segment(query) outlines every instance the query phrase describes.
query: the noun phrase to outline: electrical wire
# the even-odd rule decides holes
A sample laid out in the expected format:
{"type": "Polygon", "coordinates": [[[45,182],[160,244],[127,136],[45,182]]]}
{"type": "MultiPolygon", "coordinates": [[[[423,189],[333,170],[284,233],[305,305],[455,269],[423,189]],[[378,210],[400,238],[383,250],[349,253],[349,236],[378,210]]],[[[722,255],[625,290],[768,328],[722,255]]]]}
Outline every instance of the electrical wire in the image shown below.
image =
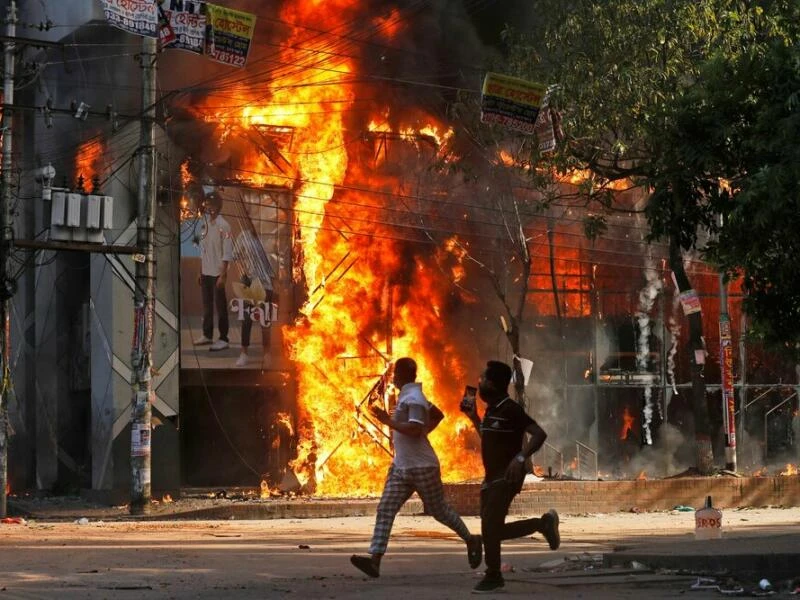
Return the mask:
{"type": "Polygon", "coordinates": [[[326,150],[322,150],[319,152],[323,152],[326,150]]]}
{"type": "MultiPolygon", "coordinates": [[[[189,91],[197,91],[200,85],[213,81],[215,89],[223,88],[227,85],[242,83],[242,75],[231,75],[227,77],[216,77],[195,83],[195,85],[187,87],[189,91]]],[[[257,60],[250,63],[251,68],[255,64],[259,64],[272,59],[277,56],[281,56],[279,51],[257,60]]],[[[397,19],[393,22],[387,22],[380,28],[373,28],[373,34],[391,25],[399,23],[401,19],[397,19]]],[[[319,34],[315,34],[301,41],[300,44],[306,44],[321,36],[319,34]]],[[[338,29],[356,23],[356,18],[342,23],[335,28],[338,29]]],[[[305,63],[299,67],[301,70],[310,69],[313,65],[305,63]]],[[[410,9],[425,3],[418,2],[409,7],[410,9]]],[[[272,78],[280,77],[283,75],[272,73],[272,78]]],[[[324,45],[318,49],[323,49],[324,45]]],[[[295,74],[300,71],[294,71],[295,74]]],[[[327,32],[334,31],[333,29],[327,32]]],[[[334,47],[329,45],[328,47],[334,47]]]]}
{"type": "MultiPolygon", "coordinates": [[[[306,51],[318,53],[321,52],[328,52],[332,55],[337,54],[332,51],[328,51],[323,48],[314,48],[308,49],[297,46],[296,50],[301,51],[306,51]]],[[[381,27],[383,28],[391,27],[402,21],[402,19],[398,19],[393,22],[389,22],[381,27]]],[[[79,43],[69,44],[69,47],[80,47],[83,45],[79,43]]],[[[89,60],[89,58],[83,57],[77,57],[76,61],[89,60]]],[[[300,66],[304,69],[310,68],[310,65],[301,63],[300,66]]],[[[371,34],[373,35],[379,32],[381,28],[376,28],[371,34]]],[[[216,81],[215,89],[218,89],[220,85],[221,81],[216,81]]],[[[353,55],[346,55],[347,58],[356,59],[357,57],[353,55]]],[[[111,57],[126,56],[130,54],[126,54],[124,55],[111,55],[111,57]]],[[[327,32],[321,32],[324,33],[334,33],[331,31],[327,32]]],[[[297,24],[289,24],[293,27],[297,24]]],[[[106,58],[110,58],[107,55],[106,58]]]]}
{"type": "MultiPolygon", "coordinates": [[[[388,202],[400,199],[407,200],[414,200],[436,206],[500,215],[504,213],[503,209],[492,206],[481,205],[412,194],[373,188],[362,187],[351,184],[336,184],[310,179],[302,179],[300,183],[308,185],[334,187],[338,190],[382,197],[388,202]]],[[[246,176],[267,177],[286,180],[287,185],[294,183],[295,176],[236,168],[229,171],[242,174],[246,176]]],[[[297,197],[320,202],[326,202],[330,199],[311,195],[294,192],[297,197]]],[[[519,212],[522,217],[534,219],[546,217],[540,213],[523,211],[519,212]]],[[[336,202],[362,207],[372,207],[371,205],[359,204],[351,200],[337,199],[336,202]]],[[[637,226],[628,226],[629,229],[645,234],[649,232],[649,228],[637,226]]],[[[583,224],[583,220],[575,218],[563,217],[564,221],[583,224]]],[[[477,224],[497,224],[476,219],[477,224]]]]}
{"type": "MultiPolygon", "coordinates": [[[[607,250],[582,246],[570,246],[563,244],[556,244],[555,248],[562,250],[576,250],[596,255],[592,258],[568,257],[562,256],[558,258],[558,263],[581,264],[592,266],[606,266],[616,268],[624,267],[643,270],[647,267],[627,262],[597,259],[596,254],[609,254],[623,256],[637,261],[639,255],[617,250],[607,250]]],[[[438,247],[442,241],[425,237],[413,237],[348,229],[346,233],[349,236],[365,237],[371,239],[438,247]]],[[[332,225],[318,225],[300,224],[278,219],[250,217],[255,223],[269,223],[284,226],[297,227],[301,230],[330,232],[340,234],[342,230],[332,225]]],[[[493,255],[507,258],[509,253],[503,250],[483,247],[475,250],[466,239],[466,245],[472,254],[480,256],[493,255]]],[[[408,227],[423,234],[427,232],[442,233],[449,235],[461,233],[450,231],[439,231],[410,224],[408,227]]],[[[687,273],[694,275],[708,274],[717,277],[718,273],[708,267],[707,270],[692,268],[687,269],[687,273]]],[[[703,267],[707,264],[692,258],[689,262],[703,267]]],[[[345,220],[349,221],[353,219],[348,216],[345,220]]]]}

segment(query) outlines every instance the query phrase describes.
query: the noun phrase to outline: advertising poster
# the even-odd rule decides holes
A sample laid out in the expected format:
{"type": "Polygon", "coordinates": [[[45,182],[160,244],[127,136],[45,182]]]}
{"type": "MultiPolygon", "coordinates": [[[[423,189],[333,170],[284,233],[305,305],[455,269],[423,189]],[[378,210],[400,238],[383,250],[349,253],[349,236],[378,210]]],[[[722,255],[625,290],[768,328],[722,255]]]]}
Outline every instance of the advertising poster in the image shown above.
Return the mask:
{"type": "Polygon", "coordinates": [[[170,28],[174,35],[174,39],[168,44],[170,49],[181,49],[198,54],[202,54],[204,50],[207,20],[205,7],[205,3],[197,0],[166,0],[162,5],[163,11],[167,18],[170,28]]]}
{"type": "Polygon", "coordinates": [[[181,224],[181,369],[241,369],[280,370],[286,367],[280,335],[280,327],[288,322],[288,312],[282,304],[291,305],[291,230],[288,213],[290,194],[283,187],[272,191],[227,186],[204,188],[203,206],[198,212],[186,215],[181,224]]]}
{"type": "Polygon", "coordinates": [[[550,98],[551,89],[546,94],[542,102],[534,127],[534,133],[538,141],[539,147],[539,151],[544,154],[555,150],[558,140],[563,138],[563,132],[560,128],[560,115],[550,106],[550,98]]]}
{"type": "Polygon", "coordinates": [[[151,455],[151,433],[150,428],[142,424],[133,424],[131,432],[131,456],[138,457],[151,455]]]}
{"type": "Polygon", "coordinates": [[[256,18],[252,14],[207,3],[206,8],[207,15],[206,40],[206,55],[216,61],[236,67],[244,67],[253,37],[256,18]]]}
{"type": "Polygon", "coordinates": [[[159,27],[159,15],[158,6],[155,0],[102,0],[106,20],[113,26],[137,35],[152,37],[158,37],[159,27]]]}
{"type": "Polygon", "coordinates": [[[537,118],[547,91],[547,86],[524,80],[495,73],[487,73],[483,83],[481,103],[481,121],[485,123],[493,123],[530,134],[535,132],[537,118]]]}
{"type": "Polygon", "coordinates": [[[700,299],[695,289],[689,289],[679,294],[679,299],[685,316],[701,312],[701,306],[700,299]]]}

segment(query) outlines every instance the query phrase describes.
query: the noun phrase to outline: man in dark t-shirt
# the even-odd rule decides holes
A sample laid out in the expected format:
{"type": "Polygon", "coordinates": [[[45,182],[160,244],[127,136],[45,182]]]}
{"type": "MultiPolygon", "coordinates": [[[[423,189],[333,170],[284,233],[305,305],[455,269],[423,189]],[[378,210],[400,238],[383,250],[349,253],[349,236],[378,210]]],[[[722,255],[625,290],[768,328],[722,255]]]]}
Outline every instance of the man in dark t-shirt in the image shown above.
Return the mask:
{"type": "Polygon", "coordinates": [[[538,532],[542,533],[552,549],[557,549],[560,544],[557,512],[551,509],[540,518],[533,518],[507,523],[505,519],[512,501],[521,490],[526,470],[525,466],[530,456],[542,446],[547,436],[540,426],[528,415],[520,405],[509,397],[508,388],[511,378],[511,369],[507,364],[497,361],[489,361],[479,380],[479,395],[488,406],[481,421],[474,404],[462,404],[462,410],[471,420],[481,436],[481,447],[485,476],[481,488],[480,511],[486,570],[484,578],[474,588],[473,593],[492,593],[505,585],[501,571],[501,541],[526,536],[538,532]]]}

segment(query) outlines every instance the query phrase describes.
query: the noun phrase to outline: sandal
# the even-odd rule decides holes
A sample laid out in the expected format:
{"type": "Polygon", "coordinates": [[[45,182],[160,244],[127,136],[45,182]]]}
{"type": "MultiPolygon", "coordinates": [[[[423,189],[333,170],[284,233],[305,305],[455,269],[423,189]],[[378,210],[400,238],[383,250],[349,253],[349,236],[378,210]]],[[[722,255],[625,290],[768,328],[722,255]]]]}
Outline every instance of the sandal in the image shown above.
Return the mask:
{"type": "Polygon", "coordinates": [[[479,535],[473,535],[467,542],[467,554],[470,568],[474,569],[477,568],[482,563],[482,537],[479,535]]]}
{"type": "Polygon", "coordinates": [[[373,562],[371,557],[352,555],[350,561],[355,567],[370,577],[375,578],[379,578],[379,570],[373,562]]]}

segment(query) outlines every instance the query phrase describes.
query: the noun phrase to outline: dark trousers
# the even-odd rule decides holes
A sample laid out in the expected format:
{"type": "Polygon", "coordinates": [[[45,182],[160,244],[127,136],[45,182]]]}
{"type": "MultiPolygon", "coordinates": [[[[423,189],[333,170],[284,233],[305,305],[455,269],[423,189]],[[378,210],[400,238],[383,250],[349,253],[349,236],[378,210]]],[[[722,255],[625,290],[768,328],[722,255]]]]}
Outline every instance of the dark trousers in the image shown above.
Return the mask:
{"type": "Polygon", "coordinates": [[[485,562],[487,569],[486,573],[499,574],[501,565],[501,541],[527,536],[542,531],[542,520],[538,518],[532,518],[508,523],[504,522],[510,506],[514,498],[520,491],[522,487],[522,482],[514,483],[501,479],[488,484],[483,484],[480,495],[480,512],[485,562]]]}
{"type": "Polygon", "coordinates": [[[203,318],[202,325],[203,335],[209,339],[213,339],[214,319],[214,308],[216,304],[218,320],[219,340],[228,341],[228,335],[229,327],[227,299],[224,287],[219,289],[216,285],[218,277],[214,276],[201,275],[201,285],[203,309],[203,318]]]}
{"type": "MultiPolygon", "coordinates": [[[[248,302],[245,307],[244,319],[241,325],[241,346],[244,348],[248,348],[250,344],[250,340],[253,321],[251,315],[253,308],[252,304],[248,302]]],[[[270,324],[267,328],[266,332],[262,331],[262,344],[265,349],[270,347],[270,324]]],[[[273,290],[266,290],[266,306],[270,307],[273,300],[273,290]]]]}

